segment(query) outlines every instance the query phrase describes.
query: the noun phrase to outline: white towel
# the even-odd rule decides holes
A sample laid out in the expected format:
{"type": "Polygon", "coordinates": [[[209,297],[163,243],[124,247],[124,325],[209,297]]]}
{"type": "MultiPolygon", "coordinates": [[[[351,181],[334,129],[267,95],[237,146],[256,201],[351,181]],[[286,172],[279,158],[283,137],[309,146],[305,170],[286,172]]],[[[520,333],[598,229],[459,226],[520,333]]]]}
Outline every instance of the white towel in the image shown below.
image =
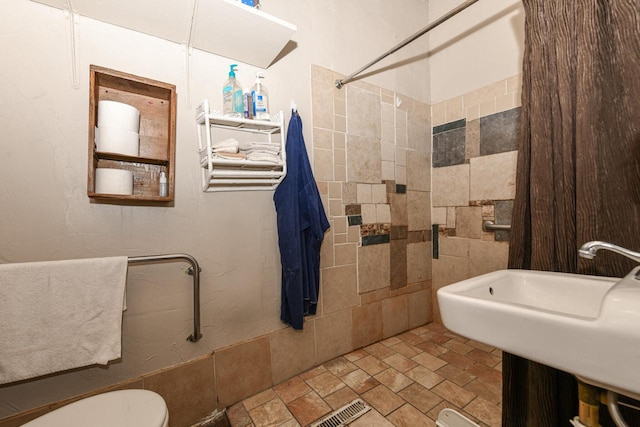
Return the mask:
{"type": "Polygon", "coordinates": [[[121,342],[122,316],[127,268],[127,257],[86,259],[25,263],[0,264],[0,384],[7,383],[92,364],[107,364],[110,360],[121,358],[121,342]]]}

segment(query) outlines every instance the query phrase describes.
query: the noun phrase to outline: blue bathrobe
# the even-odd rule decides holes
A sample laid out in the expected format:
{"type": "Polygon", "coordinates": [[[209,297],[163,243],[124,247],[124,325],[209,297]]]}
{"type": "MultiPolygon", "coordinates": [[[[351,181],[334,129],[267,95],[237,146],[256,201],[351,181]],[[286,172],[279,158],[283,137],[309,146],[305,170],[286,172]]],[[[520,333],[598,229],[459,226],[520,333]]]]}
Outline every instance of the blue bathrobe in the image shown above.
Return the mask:
{"type": "Polygon", "coordinates": [[[302,122],[297,112],[293,112],[288,128],[286,143],[287,175],[275,191],[274,200],[277,213],[278,234],[282,268],[282,287],[281,320],[296,329],[303,329],[303,316],[316,313],[319,291],[320,248],[326,231],[330,226],[326,216],[308,158],[302,131],[302,122]]]}

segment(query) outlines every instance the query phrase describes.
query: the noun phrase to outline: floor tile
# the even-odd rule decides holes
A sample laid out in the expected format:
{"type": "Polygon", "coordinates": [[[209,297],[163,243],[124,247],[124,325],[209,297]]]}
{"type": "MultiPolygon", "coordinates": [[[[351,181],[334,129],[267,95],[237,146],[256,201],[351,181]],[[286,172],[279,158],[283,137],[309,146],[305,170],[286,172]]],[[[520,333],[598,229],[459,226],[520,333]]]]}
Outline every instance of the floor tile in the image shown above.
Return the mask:
{"type": "Polygon", "coordinates": [[[358,369],[344,376],[342,379],[355,393],[361,394],[380,384],[379,381],[374,378],[363,370],[358,369]]]}
{"type": "Polygon", "coordinates": [[[359,367],[364,371],[370,375],[374,375],[388,368],[388,365],[387,365],[377,358],[372,356],[369,356],[362,359],[356,361],[355,364],[359,367]]]}
{"type": "Polygon", "coordinates": [[[400,391],[398,395],[422,412],[426,413],[432,409],[441,402],[443,399],[423,386],[415,383],[400,391]]]}
{"type": "Polygon", "coordinates": [[[326,396],[346,386],[342,381],[330,372],[325,372],[306,381],[309,386],[321,397],[326,396]]]}
{"type": "Polygon", "coordinates": [[[295,377],[287,381],[278,385],[273,388],[277,395],[282,399],[285,404],[311,391],[311,388],[299,377],[295,377]]]}
{"type": "Polygon", "coordinates": [[[283,424],[285,422],[293,418],[293,416],[282,401],[278,398],[275,398],[249,411],[249,413],[256,427],[263,427],[283,424]]]}
{"type": "Polygon", "coordinates": [[[436,426],[435,422],[409,404],[406,404],[401,407],[389,415],[387,419],[393,423],[397,427],[436,426]]]}
{"type": "Polygon", "coordinates": [[[417,366],[418,363],[406,357],[399,353],[394,354],[384,359],[383,358],[383,362],[401,372],[405,372],[417,366]]]}
{"type": "Polygon", "coordinates": [[[377,380],[388,388],[395,393],[396,393],[410,385],[415,382],[398,371],[392,368],[390,368],[374,376],[377,380]]]}
{"type": "Polygon", "coordinates": [[[320,418],[330,412],[331,408],[314,392],[310,392],[299,398],[287,404],[287,407],[300,424],[304,426],[320,418]]]}
{"type": "Polygon", "coordinates": [[[475,393],[470,392],[459,386],[447,380],[445,380],[433,388],[432,391],[446,400],[461,408],[463,407],[476,397],[475,393]]]}
{"type": "Polygon", "coordinates": [[[405,401],[383,385],[380,385],[362,394],[362,398],[366,400],[370,405],[383,415],[387,415],[404,404],[405,401]]]}
{"type": "Polygon", "coordinates": [[[350,425],[358,427],[424,426],[433,427],[441,409],[452,408],[483,427],[501,426],[501,401],[502,353],[490,346],[453,334],[441,325],[430,323],[340,356],[274,387],[250,397],[228,408],[227,415],[233,427],[248,427],[252,426],[297,427],[305,426],[350,403],[359,397],[368,402],[372,409],[350,425]]]}

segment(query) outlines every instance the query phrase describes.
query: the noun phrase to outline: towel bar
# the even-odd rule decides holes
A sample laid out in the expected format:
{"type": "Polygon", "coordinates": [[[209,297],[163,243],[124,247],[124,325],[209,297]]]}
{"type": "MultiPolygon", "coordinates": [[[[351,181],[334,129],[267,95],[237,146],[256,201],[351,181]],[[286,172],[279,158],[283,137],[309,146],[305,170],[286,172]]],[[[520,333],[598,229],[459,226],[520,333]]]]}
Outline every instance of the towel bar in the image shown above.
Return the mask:
{"type": "Polygon", "coordinates": [[[165,255],[154,255],[146,256],[128,257],[128,262],[130,265],[149,264],[153,263],[166,262],[185,261],[189,262],[191,266],[188,271],[188,274],[193,276],[193,299],[194,317],[193,334],[186,338],[188,341],[195,342],[199,341],[202,336],[200,332],[200,275],[201,270],[196,259],[190,255],[186,254],[167,254],[165,255]]]}
{"type": "Polygon", "coordinates": [[[510,231],[511,229],[511,225],[504,224],[496,224],[492,221],[487,220],[483,222],[482,227],[483,231],[487,232],[494,231],[510,231]]]}

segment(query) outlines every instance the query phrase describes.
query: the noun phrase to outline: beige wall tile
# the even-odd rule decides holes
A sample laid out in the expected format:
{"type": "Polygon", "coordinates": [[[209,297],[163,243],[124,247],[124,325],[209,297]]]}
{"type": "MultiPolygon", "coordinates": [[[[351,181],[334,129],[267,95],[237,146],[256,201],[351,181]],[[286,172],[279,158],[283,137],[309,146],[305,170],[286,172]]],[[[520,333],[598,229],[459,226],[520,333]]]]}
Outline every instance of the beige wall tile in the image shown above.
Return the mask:
{"type": "Polygon", "coordinates": [[[404,148],[396,148],[395,151],[395,163],[399,166],[406,166],[407,164],[407,150],[404,148]]]}
{"type": "Polygon", "coordinates": [[[313,148],[333,149],[333,132],[330,130],[319,128],[313,128],[313,148]]]}
{"type": "Polygon", "coordinates": [[[514,97],[514,107],[521,107],[522,105],[522,93],[521,91],[517,91],[513,93],[514,97]]]}
{"type": "Polygon", "coordinates": [[[418,191],[407,191],[407,200],[408,222],[409,231],[430,229],[431,221],[430,192],[418,191]]]}
{"type": "Polygon", "coordinates": [[[456,236],[464,238],[479,239],[482,237],[482,208],[479,206],[470,206],[466,207],[456,207],[456,236]]]}
{"type": "Polygon", "coordinates": [[[360,228],[359,224],[354,226],[350,226],[349,225],[347,234],[348,238],[348,242],[358,243],[359,245],[360,241],[360,228]]]}
{"type": "Polygon", "coordinates": [[[395,127],[393,123],[389,123],[383,122],[381,126],[381,141],[389,143],[394,144],[395,140],[395,127]]]}
{"type": "Polygon", "coordinates": [[[373,224],[377,222],[377,210],[375,204],[361,204],[361,215],[363,224],[373,224]]]}
{"type": "Polygon", "coordinates": [[[479,111],[480,117],[484,117],[496,113],[496,103],[495,99],[492,99],[487,101],[483,102],[479,105],[479,111]]]}
{"type": "Polygon", "coordinates": [[[408,330],[408,299],[407,295],[401,295],[386,299],[382,301],[383,333],[383,338],[387,338],[408,330]]]}
{"type": "Polygon", "coordinates": [[[327,85],[321,80],[312,79],[311,85],[312,93],[312,115],[313,127],[333,130],[333,94],[332,87],[327,85]]]}
{"type": "Polygon", "coordinates": [[[334,243],[335,245],[348,243],[347,242],[347,235],[345,234],[339,234],[335,233],[334,236],[334,243]]]}
{"type": "Polygon", "coordinates": [[[464,118],[463,98],[464,97],[460,96],[455,98],[450,99],[445,102],[446,106],[446,123],[450,122],[464,118]]]}
{"type": "Polygon", "coordinates": [[[332,313],[358,305],[357,288],[357,272],[355,263],[336,267],[322,269],[321,274],[321,289],[320,294],[323,304],[323,314],[332,313]]]}
{"type": "Polygon", "coordinates": [[[432,279],[431,278],[432,272],[432,246],[431,242],[407,243],[407,280],[409,284],[432,279]]]}
{"type": "Polygon", "coordinates": [[[404,226],[408,225],[407,194],[395,193],[389,193],[389,198],[391,214],[391,223],[395,226],[404,226]]]}
{"type": "Polygon", "coordinates": [[[406,130],[407,124],[407,112],[404,110],[396,108],[395,111],[396,128],[398,129],[402,129],[406,130]]]}
{"type": "Polygon", "coordinates": [[[443,207],[439,207],[435,208],[432,208],[432,224],[439,224],[446,225],[447,219],[447,209],[443,207]]]}
{"type": "Polygon", "coordinates": [[[437,168],[432,169],[432,202],[434,207],[443,206],[467,206],[469,203],[469,164],[460,165],[437,168]]]}
{"type": "Polygon", "coordinates": [[[347,92],[347,100],[348,134],[362,136],[371,139],[381,139],[381,105],[380,96],[368,91],[363,90],[354,85],[350,85],[346,86],[347,92]]]}
{"type": "Polygon", "coordinates": [[[406,173],[406,167],[404,166],[397,166],[396,164],[395,171],[395,178],[396,184],[406,185],[406,178],[407,180],[406,173]]]}
{"type": "Polygon", "coordinates": [[[395,95],[393,91],[383,88],[381,88],[381,92],[382,102],[393,104],[394,104],[395,99],[395,95]]]}
{"type": "Polygon", "coordinates": [[[341,203],[341,199],[330,199],[329,202],[329,212],[331,217],[339,217],[344,215],[342,201],[341,203]]]}
{"type": "Polygon", "coordinates": [[[348,181],[364,183],[381,183],[381,177],[380,140],[363,137],[349,134],[347,137],[347,167],[348,181]]]}
{"type": "Polygon", "coordinates": [[[357,184],[353,182],[341,182],[342,188],[342,200],[344,204],[353,204],[357,203],[357,184]]]}
{"type": "Polygon", "coordinates": [[[338,181],[343,182],[347,181],[347,177],[346,166],[336,164],[334,170],[334,177],[335,181],[338,181]]]}
{"type": "Polygon", "coordinates": [[[331,227],[325,234],[321,247],[320,252],[320,267],[330,267],[334,265],[334,254],[333,250],[334,240],[334,231],[331,227]]]}
{"type": "Polygon", "coordinates": [[[468,264],[469,262],[467,258],[440,256],[438,260],[433,260],[432,266],[433,270],[432,275],[432,297],[433,315],[434,321],[441,322],[441,319],[439,307],[437,299],[437,291],[442,287],[468,278],[468,264]]]}
{"type": "Polygon", "coordinates": [[[395,142],[397,147],[407,148],[408,147],[407,134],[407,130],[404,128],[396,128],[396,137],[395,142]]]}
{"type": "Polygon", "coordinates": [[[341,199],[342,195],[342,184],[339,182],[331,182],[329,183],[328,184],[328,190],[329,198],[334,199],[332,198],[336,198],[341,199]]]}
{"type": "Polygon", "coordinates": [[[507,83],[507,92],[513,92],[520,91],[522,87],[522,75],[521,73],[506,79],[507,83]]]}
{"type": "Polygon", "coordinates": [[[456,220],[456,208],[454,207],[447,207],[447,222],[446,224],[447,228],[455,228],[456,220]]]}
{"type": "Polygon", "coordinates": [[[431,146],[431,126],[430,105],[421,102],[415,101],[412,108],[407,112],[407,125],[408,147],[426,153],[430,152],[431,146]]]}
{"type": "Polygon", "coordinates": [[[376,185],[372,185],[371,192],[372,190],[372,203],[377,203],[375,204],[383,203],[387,203],[387,199],[386,186],[385,184],[374,184],[376,185]]]}
{"type": "Polygon", "coordinates": [[[328,195],[328,183],[325,181],[318,181],[316,182],[319,193],[324,196],[328,195]]]}
{"type": "Polygon", "coordinates": [[[475,120],[479,118],[480,118],[480,112],[479,105],[474,105],[466,108],[466,117],[467,121],[475,120]]]}
{"type": "Polygon", "coordinates": [[[467,120],[465,130],[465,158],[469,159],[480,156],[480,120],[476,119],[477,120],[467,120]]]}
{"type": "Polygon", "coordinates": [[[372,195],[371,184],[362,184],[358,183],[357,186],[357,203],[362,204],[368,203],[372,203],[372,195]]]}
{"type": "Polygon", "coordinates": [[[460,257],[469,258],[469,245],[470,239],[457,237],[443,237],[441,236],[438,241],[439,243],[439,255],[460,257]]]}
{"type": "Polygon", "coordinates": [[[335,98],[334,99],[334,114],[342,116],[346,116],[346,103],[345,99],[335,98]]]}
{"type": "Polygon", "coordinates": [[[473,277],[490,272],[507,268],[509,247],[508,242],[496,242],[476,240],[471,240],[469,248],[469,276],[473,277]]]}
{"type": "Polygon", "coordinates": [[[269,337],[261,337],[250,341],[241,343],[220,350],[215,353],[215,368],[220,406],[225,407],[250,396],[273,385],[272,378],[269,337]]]}
{"type": "Polygon", "coordinates": [[[338,132],[346,132],[347,128],[347,122],[346,117],[337,115],[334,115],[334,130],[338,132]]]}
{"type": "Polygon", "coordinates": [[[354,349],[361,348],[378,341],[382,340],[383,336],[382,331],[382,303],[378,301],[370,304],[366,304],[353,308],[352,314],[353,324],[352,338],[354,349]]]}
{"type": "Polygon", "coordinates": [[[464,95],[464,105],[468,107],[474,105],[479,105],[487,101],[495,100],[497,98],[506,94],[507,92],[507,84],[505,80],[501,80],[497,82],[487,86],[483,87],[464,95]]]}
{"type": "Polygon", "coordinates": [[[272,366],[272,380],[273,384],[278,384],[296,375],[309,369],[315,365],[315,321],[308,321],[304,323],[304,330],[295,330],[291,328],[285,328],[271,333],[270,338],[270,347],[272,366]]]}
{"type": "Polygon", "coordinates": [[[390,286],[390,248],[389,244],[378,244],[376,245],[363,246],[358,249],[358,270],[359,292],[360,294],[374,290],[384,288],[390,286]]]}
{"type": "Polygon", "coordinates": [[[334,181],[333,158],[333,150],[318,149],[314,149],[314,175],[317,180],[322,181],[334,181]]]}
{"type": "Polygon", "coordinates": [[[395,180],[395,163],[391,161],[382,161],[381,164],[381,179],[384,180],[395,180]]]}
{"type": "MultiPolygon", "coordinates": [[[[172,425],[190,425],[217,409],[216,401],[217,399],[215,383],[214,364],[213,356],[208,355],[189,362],[143,376],[143,383],[144,389],[156,392],[162,396],[166,402],[171,418],[172,425]]],[[[221,404],[220,409],[226,406],[221,404]]]]}
{"type": "Polygon", "coordinates": [[[347,148],[346,147],[346,134],[342,132],[333,132],[333,140],[334,148],[343,149],[347,148]]]}
{"type": "Polygon", "coordinates": [[[507,200],[515,198],[516,167],[517,161],[517,151],[513,151],[492,155],[482,156],[471,160],[470,165],[470,176],[471,180],[470,191],[470,196],[471,200],[507,200]]]}
{"type": "Polygon", "coordinates": [[[357,245],[354,243],[348,243],[344,244],[335,245],[335,262],[336,266],[346,265],[353,264],[357,263],[357,245]]]}
{"type": "Polygon", "coordinates": [[[446,101],[431,106],[432,126],[436,126],[447,123],[446,118],[446,101]]]}
{"type": "Polygon", "coordinates": [[[381,107],[381,119],[383,124],[385,123],[389,123],[393,125],[395,128],[395,108],[393,104],[392,103],[382,102],[381,107]]]}
{"type": "MultiPolygon", "coordinates": [[[[336,149],[338,148],[334,149],[334,162],[336,166],[336,170],[338,165],[341,166],[346,166],[346,150],[344,149],[336,149]]],[[[342,175],[346,177],[346,169],[345,171],[342,175]]],[[[343,181],[347,179],[346,178],[344,179],[339,179],[339,181],[343,181]]]]}
{"type": "Polygon", "coordinates": [[[347,232],[347,217],[334,217],[333,220],[332,226],[334,233],[339,234],[346,234],[347,232]]]}
{"type": "Polygon", "coordinates": [[[391,218],[390,205],[388,204],[376,204],[376,211],[377,223],[391,223],[391,218]]]}
{"type": "Polygon", "coordinates": [[[500,112],[512,109],[515,107],[513,93],[509,93],[505,95],[496,99],[496,112],[500,112]]]}
{"type": "Polygon", "coordinates": [[[432,321],[432,307],[431,288],[406,295],[408,299],[409,323],[409,330],[423,325],[432,321]]]}
{"type": "Polygon", "coordinates": [[[407,154],[407,190],[430,191],[431,183],[431,156],[427,153],[416,151],[409,151],[407,154]]]}
{"type": "Polygon", "coordinates": [[[391,161],[391,162],[395,161],[395,146],[394,142],[385,142],[384,137],[381,143],[381,160],[384,161],[391,161]]]}
{"type": "Polygon", "coordinates": [[[352,324],[351,309],[348,309],[318,318],[314,320],[316,331],[316,362],[321,363],[347,353],[353,350],[352,341],[352,324]]]}

